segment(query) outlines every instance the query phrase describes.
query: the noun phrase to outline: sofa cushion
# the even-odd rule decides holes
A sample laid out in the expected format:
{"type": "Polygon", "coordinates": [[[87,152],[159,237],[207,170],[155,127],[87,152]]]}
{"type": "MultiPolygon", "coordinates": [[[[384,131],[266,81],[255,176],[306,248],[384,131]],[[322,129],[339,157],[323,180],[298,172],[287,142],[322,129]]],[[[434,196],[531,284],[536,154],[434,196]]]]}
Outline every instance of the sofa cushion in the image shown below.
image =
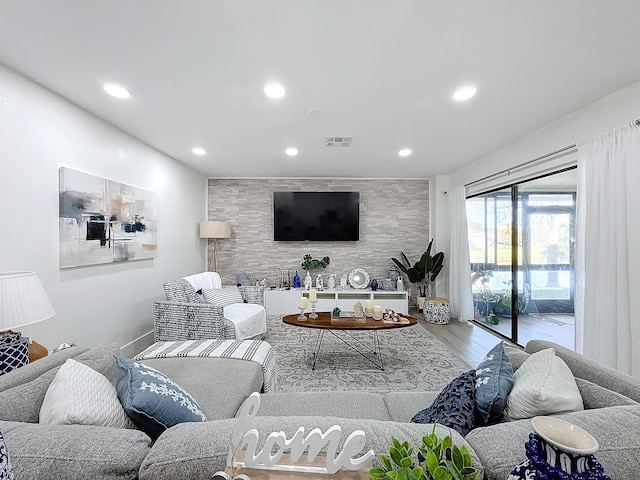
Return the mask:
{"type": "Polygon", "coordinates": [[[176,383],[160,372],[146,365],[126,358],[117,357],[117,380],[116,389],[120,400],[126,412],[136,425],[153,439],[157,438],[164,430],[181,422],[206,422],[206,417],[193,397],[185,390],[176,383]]]}
{"type": "MultiPolygon", "coordinates": [[[[593,435],[599,443],[600,448],[594,455],[603,466],[607,475],[614,479],[628,479],[635,478],[638,467],[638,453],[640,449],[640,437],[637,433],[640,429],[640,405],[612,407],[561,414],[556,417],[575,424],[593,435]]],[[[515,466],[526,459],[525,444],[533,430],[530,418],[511,422],[473,429],[465,438],[471,445],[485,468],[484,473],[486,480],[504,480],[515,466]]]]}
{"type": "Polygon", "coordinates": [[[575,377],[575,380],[583,400],[584,408],[589,409],[601,408],[613,406],[630,405],[637,405],[637,402],[623,395],[605,388],[601,386],[580,378],[575,377]]]}
{"type": "Polygon", "coordinates": [[[191,284],[186,280],[181,278],[177,280],[166,282],[163,286],[167,300],[176,302],[195,303],[203,303],[204,301],[191,284]]]}
{"type": "Polygon", "coordinates": [[[524,351],[521,347],[504,342],[503,343],[503,347],[505,352],[509,358],[514,372],[529,358],[530,354],[524,351]]]}
{"type": "Polygon", "coordinates": [[[263,383],[263,373],[260,365],[256,362],[227,358],[206,358],[185,357],[175,358],[144,359],[143,363],[158,370],[170,378],[177,380],[183,388],[192,395],[209,421],[234,417],[238,409],[246,398],[253,392],[261,392],[263,383]]]}
{"type": "MultiPolygon", "coordinates": [[[[140,480],[156,480],[160,478],[183,479],[209,479],[216,471],[224,469],[235,419],[229,419],[212,422],[180,424],[164,432],[155,443],[141,466],[139,474],[140,480]]],[[[314,428],[319,428],[324,432],[334,425],[340,425],[342,430],[342,441],[354,430],[362,430],[367,437],[362,453],[372,448],[376,454],[387,451],[391,442],[391,435],[417,445],[424,435],[431,433],[433,425],[402,423],[387,421],[352,419],[317,416],[291,417],[271,416],[257,416],[252,425],[259,433],[258,447],[262,447],[269,433],[282,431],[290,439],[301,426],[307,434],[314,428]]],[[[435,429],[438,435],[444,436],[450,433],[455,444],[463,444],[467,446],[476,466],[480,465],[474,451],[458,433],[438,424],[435,429]]],[[[376,457],[373,465],[380,466],[376,457]]]]}
{"type": "Polygon", "coordinates": [[[243,303],[243,299],[240,290],[235,285],[230,287],[226,287],[214,289],[202,289],[202,294],[206,302],[220,306],[226,307],[235,303],[243,303]]]}
{"type": "Polygon", "coordinates": [[[509,358],[504,350],[502,341],[489,351],[476,370],[476,390],[475,394],[476,410],[476,422],[477,426],[493,424],[501,420],[508,396],[514,383],[514,372],[509,358]]]}
{"type": "Polygon", "coordinates": [[[559,357],[555,356],[554,349],[550,348],[536,353],[530,356],[515,373],[515,383],[508,397],[505,415],[509,420],[531,418],[538,415],[544,415],[581,410],[584,408],[582,398],[571,370],[559,357]]]}
{"type": "Polygon", "coordinates": [[[328,392],[305,392],[271,393],[262,395],[258,415],[265,416],[327,416],[358,419],[390,420],[389,415],[383,397],[377,394],[367,392],[347,391],[332,391],[328,392]]]}
{"type": "Polygon", "coordinates": [[[3,435],[0,430],[0,479],[5,480],[14,480],[15,478],[12,465],[10,459],[3,435]]]}
{"type": "Polygon", "coordinates": [[[108,381],[106,377],[87,366],[73,359],[68,359],[60,368],[49,386],[44,398],[40,411],[39,422],[43,424],[77,424],[103,426],[119,428],[134,428],[118,399],[114,386],[108,381]]]}
{"type": "MultiPolygon", "coordinates": [[[[64,363],[70,354],[77,353],[76,360],[88,366],[104,375],[115,384],[115,362],[112,355],[119,353],[119,348],[115,343],[92,348],[78,354],[77,349],[70,353],[66,350],[50,355],[56,359],[50,363],[46,363],[48,356],[22,368],[28,371],[25,376],[31,378],[30,366],[36,366],[40,362],[55,367],[46,369],[32,380],[16,384],[0,393],[0,420],[29,422],[38,423],[40,409],[48,387],[55,377],[60,364],[64,363]],[[61,359],[65,359],[61,362],[57,362],[61,359]]],[[[8,374],[9,375],[20,372],[20,369],[8,374]]],[[[36,371],[41,371],[39,366],[36,371]]]]}
{"type": "Polygon", "coordinates": [[[417,409],[423,406],[432,404],[440,392],[436,391],[405,391],[400,392],[391,392],[384,394],[383,398],[391,421],[398,422],[410,422],[415,414],[417,409]]]}
{"type": "Polygon", "coordinates": [[[151,440],[140,430],[80,425],[47,425],[0,421],[0,430],[3,431],[15,473],[17,479],[113,480],[118,479],[137,479],[140,464],[149,452],[151,440]]]}
{"type": "Polygon", "coordinates": [[[412,422],[419,423],[437,423],[452,428],[464,436],[474,427],[475,409],[475,379],[476,381],[475,369],[462,374],[456,378],[445,387],[430,406],[419,412],[411,419],[412,422]]]}

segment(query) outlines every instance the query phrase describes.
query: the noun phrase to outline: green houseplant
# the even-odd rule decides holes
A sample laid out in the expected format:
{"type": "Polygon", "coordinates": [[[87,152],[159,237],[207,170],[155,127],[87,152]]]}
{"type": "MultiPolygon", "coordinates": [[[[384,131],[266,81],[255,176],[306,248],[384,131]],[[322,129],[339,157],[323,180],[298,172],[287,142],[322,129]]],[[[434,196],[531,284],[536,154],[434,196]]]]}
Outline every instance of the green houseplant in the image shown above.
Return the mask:
{"type": "Polygon", "coordinates": [[[419,261],[412,265],[404,253],[405,252],[401,252],[402,262],[396,258],[391,259],[407,277],[410,282],[418,285],[419,296],[424,297],[431,293],[431,283],[435,281],[443,267],[444,257],[444,252],[435,253],[432,257],[431,252],[433,242],[433,238],[429,243],[427,250],[422,255],[419,261]]]}
{"type": "Polygon", "coordinates": [[[323,269],[330,264],[330,259],[327,255],[321,259],[314,259],[309,253],[303,257],[303,261],[301,264],[301,266],[304,271],[308,271],[315,270],[321,268],[323,269]]]}
{"type": "Polygon", "coordinates": [[[392,436],[392,443],[389,448],[389,455],[383,454],[379,456],[381,468],[371,468],[368,473],[370,478],[381,479],[388,478],[392,480],[476,480],[482,471],[472,466],[472,458],[465,445],[458,446],[454,444],[450,434],[444,437],[439,437],[435,432],[436,424],[429,435],[425,435],[417,449],[410,446],[408,442],[401,442],[392,436]]]}

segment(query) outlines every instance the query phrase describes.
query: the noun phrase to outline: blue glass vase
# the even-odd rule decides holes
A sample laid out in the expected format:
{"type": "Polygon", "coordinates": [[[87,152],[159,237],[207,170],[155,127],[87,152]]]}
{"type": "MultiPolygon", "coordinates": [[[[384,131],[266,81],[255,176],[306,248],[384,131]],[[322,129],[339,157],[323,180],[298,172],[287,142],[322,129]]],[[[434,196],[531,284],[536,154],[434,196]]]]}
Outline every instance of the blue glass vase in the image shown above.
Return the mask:
{"type": "Polygon", "coordinates": [[[293,288],[300,288],[301,286],[301,279],[298,273],[298,271],[295,271],[295,274],[293,278],[293,288]]]}
{"type": "Polygon", "coordinates": [[[370,286],[372,291],[377,291],[378,287],[378,283],[376,279],[374,278],[371,282],[370,286]]]}

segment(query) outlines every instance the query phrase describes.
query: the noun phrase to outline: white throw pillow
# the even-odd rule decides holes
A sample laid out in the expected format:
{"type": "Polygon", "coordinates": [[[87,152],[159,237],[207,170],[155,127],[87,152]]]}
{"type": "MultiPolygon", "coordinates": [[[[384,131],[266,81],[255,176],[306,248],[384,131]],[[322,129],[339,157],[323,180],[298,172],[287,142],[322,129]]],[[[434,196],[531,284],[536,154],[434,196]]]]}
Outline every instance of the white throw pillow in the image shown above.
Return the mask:
{"type": "Polygon", "coordinates": [[[60,368],[48,389],[41,407],[39,421],[43,424],[76,424],[102,426],[121,428],[135,428],[119,401],[115,388],[104,375],[73,359],[68,359],[60,368]]]}
{"type": "Polygon", "coordinates": [[[203,289],[202,292],[205,302],[219,306],[224,307],[237,303],[243,303],[243,299],[240,291],[235,285],[230,287],[226,287],[213,289],[203,289]]]}
{"type": "Polygon", "coordinates": [[[574,377],[570,369],[562,359],[556,356],[553,347],[533,354],[516,370],[514,376],[515,380],[513,388],[508,396],[505,417],[509,420],[531,418],[535,416],[583,410],[583,401],[574,377]]]}

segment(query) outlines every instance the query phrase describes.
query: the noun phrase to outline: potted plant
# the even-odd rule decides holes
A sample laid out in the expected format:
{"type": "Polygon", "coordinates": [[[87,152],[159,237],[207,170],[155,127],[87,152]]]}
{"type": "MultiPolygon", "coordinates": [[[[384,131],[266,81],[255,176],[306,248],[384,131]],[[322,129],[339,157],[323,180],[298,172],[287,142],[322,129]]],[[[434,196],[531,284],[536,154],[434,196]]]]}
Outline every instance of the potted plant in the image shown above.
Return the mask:
{"type": "Polygon", "coordinates": [[[404,479],[409,480],[476,480],[482,471],[472,466],[472,458],[465,445],[458,446],[454,444],[450,434],[445,437],[438,437],[435,432],[436,425],[434,425],[432,433],[423,437],[414,455],[414,449],[406,441],[401,443],[393,436],[388,456],[383,454],[379,456],[381,468],[371,468],[368,473],[370,478],[380,479],[387,478],[394,480],[404,479]]]}
{"type": "Polygon", "coordinates": [[[333,310],[332,313],[332,317],[340,317],[341,310],[340,308],[336,306],[333,310]]]}
{"type": "Polygon", "coordinates": [[[417,298],[418,308],[422,309],[426,297],[431,295],[431,285],[436,279],[443,267],[444,257],[444,252],[438,252],[432,256],[431,251],[433,243],[433,238],[429,243],[427,250],[422,255],[419,261],[412,265],[404,253],[401,251],[402,261],[392,257],[392,260],[407,277],[410,282],[416,284],[418,288],[418,294],[417,298]]]}
{"type": "Polygon", "coordinates": [[[321,268],[323,269],[330,264],[330,259],[327,255],[321,259],[314,259],[309,253],[303,257],[303,261],[301,264],[301,266],[304,271],[308,271],[315,270],[321,268]]]}

